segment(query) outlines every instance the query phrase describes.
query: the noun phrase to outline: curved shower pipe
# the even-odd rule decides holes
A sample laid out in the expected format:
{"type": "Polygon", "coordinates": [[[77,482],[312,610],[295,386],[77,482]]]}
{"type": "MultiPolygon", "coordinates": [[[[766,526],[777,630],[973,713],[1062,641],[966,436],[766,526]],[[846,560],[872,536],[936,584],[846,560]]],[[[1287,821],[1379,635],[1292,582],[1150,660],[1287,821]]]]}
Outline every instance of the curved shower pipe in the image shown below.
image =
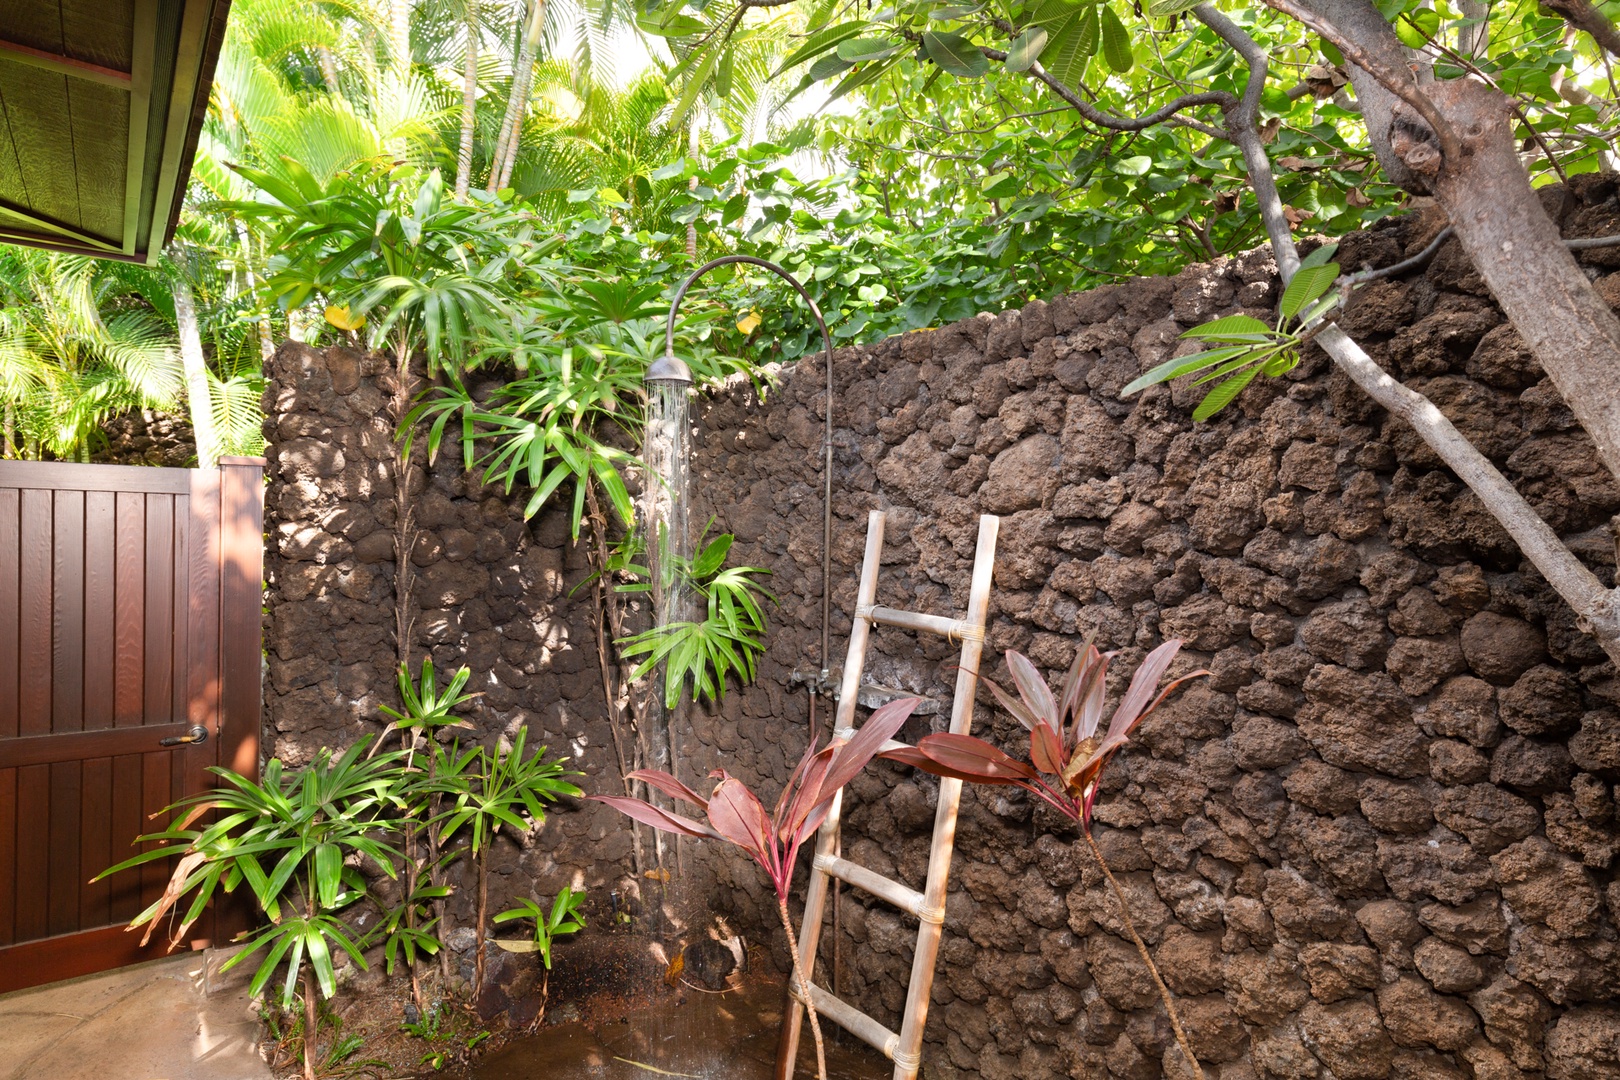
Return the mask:
{"type": "Polygon", "coordinates": [[[831,575],[832,470],[833,466],[833,347],[825,321],[817,305],[797,279],[782,267],[763,259],[746,255],[729,255],[708,261],[691,273],[674,293],[666,323],[664,356],[651,366],[644,377],[647,383],[692,384],[693,378],[688,364],[674,356],[674,327],[679,306],[692,285],[709,271],[725,265],[746,264],[769,270],[787,282],[805,302],[815,319],[824,345],[827,394],[824,439],[824,454],[821,652],[822,666],[819,679],[810,686],[809,723],[811,739],[816,737],[816,699],[826,685],[830,670],[829,638],[831,575]]]}

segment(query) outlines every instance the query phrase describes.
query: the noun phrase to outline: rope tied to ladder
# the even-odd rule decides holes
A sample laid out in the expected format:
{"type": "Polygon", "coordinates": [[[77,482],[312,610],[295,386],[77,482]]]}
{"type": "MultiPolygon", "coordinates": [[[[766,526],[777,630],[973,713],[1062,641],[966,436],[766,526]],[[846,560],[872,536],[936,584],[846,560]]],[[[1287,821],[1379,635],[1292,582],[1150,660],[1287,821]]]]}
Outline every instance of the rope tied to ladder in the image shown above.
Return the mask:
{"type": "Polygon", "coordinates": [[[959,622],[946,633],[947,642],[951,644],[957,644],[958,642],[977,641],[981,642],[985,640],[985,627],[981,625],[964,623],[959,622]]]}

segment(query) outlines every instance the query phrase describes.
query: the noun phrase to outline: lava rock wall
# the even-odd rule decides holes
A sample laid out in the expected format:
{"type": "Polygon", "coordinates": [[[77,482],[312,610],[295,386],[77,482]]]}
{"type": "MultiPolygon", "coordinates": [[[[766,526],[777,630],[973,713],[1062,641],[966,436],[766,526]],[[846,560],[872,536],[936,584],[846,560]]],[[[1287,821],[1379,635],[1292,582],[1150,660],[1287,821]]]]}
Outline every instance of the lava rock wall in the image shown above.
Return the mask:
{"type": "MultiPolygon", "coordinates": [[[[321,747],[341,748],[383,729],[382,705],[399,707],[395,637],[395,466],[387,407],[393,380],[388,362],[337,347],[320,350],[289,340],[272,357],[265,400],[267,450],[264,747],[292,767],[308,762],[321,747]]],[[[527,727],[529,751],[543,744],[584,775],[574,778],[586,790],[614,790],[619,772],[604,706],[592,605],[566,602],[568,592],[587,576],[583,549],[572,545],[565,517],[522,520],[523,501],[465,475],[455,430],[448,430],[440,455],[426,468],[419,448],[409,479],[416,535],[412,557],[415,580],[409,612],[413,672],[431,656],[441,687],[463,663],[474,673],[465,690],[480,695],[463,713],[472,730],[452,729],[458,739],[490,745],[527,727]]],[[[502,832],[491,852],[490,912],[499,912],[514,898],[537,895],[549,901],[562,885],[585,886],[607,925],[608,892],[630,873],[631,841],[622,816],[598,804],[564,799],[542,828],[517,841],[502,832]]],[[[459,891],[457,925],[466,926],[473,888],[459,891]]]]}
{"type": "MultiPolygon", "coordinates": [[[[878,603],[945,614],[964,610],[979,513],[1002,515],[986,671],[1006,683],[1001,650],[1018,648],[1057,678],[1086,632],[1114,651],[1116,682],[1165,637],[1188,642],[1178,669],[1211,669],[1147,722],[1104,776],[1097,835],[1212,1076],[1360,1080],[1402,1077],[1580,1080],[1620,1075],[1620,893],[1615,781],[1620,779],[1620,685],[1613,668],[1481,505],[1407,428],[1368,400],[1314,348],[1288,378],[1258,382],[1213,423],[1189,420],[1197,392],[1178,385],[1122,400],[1118,390],[1145,369],[1198,347],[1179,336],[1210,318],[1239,311],[1270,319],[1277,296],[1274,264],[1264,251],[1155,279],[1141,279],[838,353],[835,373],[834,665],[842,661],[869,509],[889,512],[878,603]]],[[[1101,872],[1076,830],[1013,788],[966,789],[924,1068],[929,1077],[1182,1076],[1162,1008],[1101,872]]],[[[788,679],[819,668],[820,449],[826,373],[816,358],[800,361],[762,401],[744,384],[709,401],[697,422],[694,519],[737,533],[736,559],[772,569],[778,607],[759,684],[698,715],[682,749],[695,774],[719,764],[774,791],[804,744],[804,696],[788,679]]],[[[1340,320],[1387,368],[1428,395],[1508,476],[1606,583],[1612,581],[1619,488],[1453,241],[1423,272],[1363,289],[1340,320]]],[[[880,762],[851,787],[844,855],[921,889],[937,784],[909,770],[880,762]]],[[[845,890],[839,990],[898,1027],[916,922],[845,890]]],[[[933,699],[939,711],[908,726],[909,738],[945,724],[957,647],[886,629],[874,633],[865,682],[933,699]]],[[[1337,257],[1349,269],[1390,265],[1423,248],[1443,223],[1415,216],[1346,239],[1337,257]]],[[[1615,177],[1583,179],[1562,211],[1569,236],[1620,233],[1615,177]]],[[[741,909],[758,912],[765,899],[757,871],[739,861],[713,872],[741,909]]],[[[974,729],[1017,755],[1028,751],[1021,730],[982,695],[974,729]]],[[[1606,297],[1620,302],[1620,248],[1580,256],[1606,297]]]]}
{"type": "MultiPolygon", "coordinates": [[[[979,513],[1002,516],[986,673],[1003,678],[1002,650],[1019,649],[1057,677],[1086,633],[1114,651],[1119,680],[1167,636],[1188,642],[1180,667],[1211,670],[1147,722],[1104,776],[1096,832],[1212,1077],[1584,1079],[1620,1076],[1619,681],[1613,668],[1485,510],[1412,433],[1365,398],[1313,348],[1289,377],[1254,384],[1215,422],[1191,423],[1196,392],[1177,385],[1121,400],[1118,390],[1146,368],[1195,348],[1183,331],[1235,310],[1270,318],[1278,295],[1273,261],[1264,251],[840,351],[835,361],[833,667],[842,661],[869,509],[889,513],[880,603],[945,614],[964,609],[979,513]]],[[[929,1077],[1179,1076],[1168,1023],[1099,868],[1075,830],[1011,788],[966,789],[924,1061],[929,1077]]],[[[266,704],[269,745],[290,762],[377,730],[377,705],[393,701],[393,496],[384,366],[346,351],[285,344],[272,362],[266,704]]],[[[491,740],[524,724],[573,758],[591,792],[619,787],[596,655],[584,556],[555,513],[522,522],[520,502],[465,477],[454,444],[409,478],[420,528],[412,638],[445,671],[465,662],[475,671],[477,737],[491,740]]],[[[695,406],[692,519],[737,534],[733,561],[771,569],[772,627],[757,683],[686,715],[674,732],[677,766],[689,782],[722,765],[772,798],[808,740],[807,692],[794,677],[819,671],[823,366],[807,357],[763,396],[737,383],[695,406]]],[[[1507,475],[1604,581],[1613,582],[1619,488],[1453,241],[1424,271],[1362,289],[1340,321],[1387,368],[1427,394],[1507,475]]],[[[567,805],[534,837],[499,852],[494,895],[549,894],[577,872],[591,888],[629,887],[629,830],[605,807],[567,805]]],[[[845,856],[921,887],[937,785],[883,762],[856,779],[846,803],[845,856]]],[[[846,889],[838,941],[838,991],[893,1026],[903,1002],[916,923],[846,889]]],[[[673,861],[676,884],[787,960],[769,889],[757,867],[720,846],[683,841],[673,861]]],[[[930,699],[905,736],[944,726],[958,649],[889,629],[874,632],[865,682],[930,699]]],[[[1349,269],[1390,265],[1426,246],[1442,223],[1418,215],[1346,238],[1337,258],[1349,269]]],[[[1568,200],[1546,195],[1570,236],[1620,233],[1616,177],[1578,177],[1568,200]]],[[[1022,754],[1020,730],[982,695],[974,731],[1022,754]]],[[[1620,248],[1580,253],[1602,294],[1620,303],[1620,248]]],[[[818,979],[833,982],[830,934],[818,979]]]]}

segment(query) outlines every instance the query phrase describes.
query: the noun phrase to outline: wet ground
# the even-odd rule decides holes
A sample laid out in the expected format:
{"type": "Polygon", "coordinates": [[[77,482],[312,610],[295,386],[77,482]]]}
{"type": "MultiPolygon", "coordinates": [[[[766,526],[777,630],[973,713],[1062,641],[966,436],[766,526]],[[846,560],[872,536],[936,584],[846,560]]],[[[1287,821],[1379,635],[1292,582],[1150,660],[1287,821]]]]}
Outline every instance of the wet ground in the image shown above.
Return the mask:
{"type": "MultiPolygon", "coordinates": [[[[471,1073],[472,1080],[657,1080],[662,1076],[702,1080],[771,1080],[782,1014],[783,988],[780,982],[751,977],[741,988],[718,993],[689,990],[679,997],[663,996],[643,1009],[628,1008],[618,1015],[546,1026],[535,1036],[517,1039],[483,1061],[471,1073]]],[[[894,1067],[882,1055],[823,1022],[828,1042],[828,1080],[887,1080],[894,1067]]],[[[796,1077],[815,1077],[814,1047],[806,1024],[796,1077]]]]}

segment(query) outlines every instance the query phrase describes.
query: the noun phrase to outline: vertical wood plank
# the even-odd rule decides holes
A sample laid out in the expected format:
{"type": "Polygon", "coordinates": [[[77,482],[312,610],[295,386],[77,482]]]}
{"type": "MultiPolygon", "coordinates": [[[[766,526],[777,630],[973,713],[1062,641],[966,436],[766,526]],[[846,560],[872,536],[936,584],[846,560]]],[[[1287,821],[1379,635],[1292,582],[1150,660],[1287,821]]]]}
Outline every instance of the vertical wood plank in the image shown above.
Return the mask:
{"type": "Polygon", "coordinates": [[[16,890],[19,877],[16,863],[18,834],[20,823],[17,812],[17,769],[0,770],[0,945],[7,945],[16,941],[15,924],[16,890]]]}
{"type": "Polygon", "coordinates": [[[92,883],[92,878],[126,856],[118,855],[115,859],[112,841],[112,803],[113,795],[112,762],[110,758],[89,759],[82,763],[82,794],[79,845],[79,926],[86,929],[108,925],[112,922],[110,903],[111,892],[109,880],[92,883]]]}
{"type": "Polygon", "coordinates": [[[84,622],[84,563],[85,497],[82,491],[57,490],[53,499],[53,603],[51,643],[52,653],[52,732],[83,731],[84,622]]]}
{"type": "Polygon", "coordinates": [[[48,846],[38,841],[49,826],[50,765],[37,765],[17,769],[18,848],[17,853],[16,938],[22,942],[48,935],[47,890],[40,885],[49,879],[48,846]]]}
{"type": "Polygon", "coordinates": [[[24,735],[49,734],[51,718],[52,618],[52,500],[50,491],[24,488],[21,492],[20,551],[20,622],[18,731],[24,735]]]}
{"type": "Polygon", "coordinates": [[[263,494],[263,463],[261,459],[226,458],[220,465],[220,666],[222,682],[222,727],[219,764],[257,778],[262,704],[263,494]]]}
{"type": "MultiPolygon", "coordinates": [[[[0,738],[18,735],[18,689],[20,634],[19,582],[20,554],[20,498],[17,489],[0,489],[0,738]]],[[[0,798],[0,807],[13,811],[13,805],[0,798]]],[[[0,873],[6,872],[5,864],[0,864],[0,873]]]]}
{"type": "Polygon", "coordinates": [[[114,581],[115,585],[114,714],[114,726],[138,725],[143,722],[145,660],[143,638],[145,623],[145,497],[138,493],[119,493],[116,497],[115,514],[116,522],[114,581]]]}
{"type": "MultiPolygon", "coordinates": [[[[86,492],[84,531],[84,728],[91,731],[114,727],[116,628],[116,496],[109,491],[86,492]]],[[[90,882],[93,877],[125,856],[114,857],[113,832],[113,772],[111,759],[103,758],[83,762],[79,862],[79,926],[84,929],[111,924],[111,882],[90,882]]]]}
{"type": "Polygon", "coordinates": [[[84,545],[83,726],[86,731],[113,728],[116,638],[115,625],[116,603],[116,501],[113,492],[87,492],[85,499],[84,545]]]}
{"type": "Polygon", "coordinates": [[[81,766],[79,761],[62,761],[49,765],[49,842],[47,852],[48,876],[45,890],[48,894],[48,932],[53,935],[70,933],[82,928],[79,923],[79,851],[81,816],[81,766]]]}
{"type": "MultiPolygon", "coordinates": [[[[125,756],[114,759],[112,773],[111,862],[119,862],[136,854],[138,850],[131,843],[136,836],[144,832],[142,814],[142,759],[138,756],[125,756]]],[[[127,871],[108,880],[110,917],[114,922],[131,920],[142,910],[142,878],[139,872],[127,871]]]]}
{"type": "Polygon", "coordinates": [[[145,575],[144,664],[144,682],[143,723],[158,724],[171,722],[173,710],[173,658],[171,644],[174,632],[173,579],[173,495],[147,494],[146,499],[145,575]]]}
{"type": "MultiPolygon", "coordinates": [[[[142,755],[142,780],[140,821],[144,822],[160,812],[172,802],[172,752],[159,751],[142,755]]],[[[151,862],[140,868],[142,908],[158,899],[171,871],[170,860],[151,862]]],[[[146,831],[138,826],[135,833],[146,831]]]]}

